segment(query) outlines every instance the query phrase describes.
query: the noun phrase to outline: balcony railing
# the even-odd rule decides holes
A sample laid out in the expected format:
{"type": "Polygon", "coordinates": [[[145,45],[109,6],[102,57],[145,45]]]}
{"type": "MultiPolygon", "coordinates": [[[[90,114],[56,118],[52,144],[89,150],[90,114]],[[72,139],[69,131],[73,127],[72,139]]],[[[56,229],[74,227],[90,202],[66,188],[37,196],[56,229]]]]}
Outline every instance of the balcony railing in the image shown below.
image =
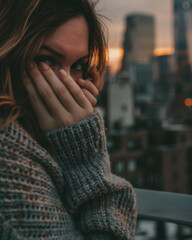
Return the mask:
{"type": "Polygon", "coordinates": [[[146,190],[135,188],[136,195],[137,199],[138,209],[138,217],[143,219],[160,220],[167,222],[177,223],[178,224],[182,225],[191,226],[192,224],[192,195],[181,194],[166,192],[150,190],[146,190]]]}

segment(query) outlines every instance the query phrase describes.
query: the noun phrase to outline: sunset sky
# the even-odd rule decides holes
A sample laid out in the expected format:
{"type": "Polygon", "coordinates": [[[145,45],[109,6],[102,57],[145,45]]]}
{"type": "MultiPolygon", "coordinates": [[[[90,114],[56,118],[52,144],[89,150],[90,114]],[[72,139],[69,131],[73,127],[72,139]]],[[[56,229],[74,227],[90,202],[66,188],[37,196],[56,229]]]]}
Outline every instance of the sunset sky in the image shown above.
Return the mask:
{"type": "Polygon", "coordinates": [[[122,44],[124,35],[125,23],[125,18],[128,14],[137,13],[143,13],[153,15],[155,18],[155,50],[154,55],[163,54],[164,50],[166,54],[174,51],[173,46],[173,0],[120,0],[100,0],[97,8],[100,14],[106,16],[110,20],[105,20],[105,24],[106,24],[108,28],[109,38],[109,58],[110,64],[117,67],[122,56],[122,44]]]}

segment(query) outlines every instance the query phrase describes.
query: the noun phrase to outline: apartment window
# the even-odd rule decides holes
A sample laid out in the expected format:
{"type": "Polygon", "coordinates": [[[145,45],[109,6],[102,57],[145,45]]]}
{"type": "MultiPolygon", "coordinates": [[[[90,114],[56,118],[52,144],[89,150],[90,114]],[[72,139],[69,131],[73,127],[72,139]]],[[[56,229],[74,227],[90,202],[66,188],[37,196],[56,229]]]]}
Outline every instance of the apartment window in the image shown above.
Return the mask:
{"type": "Polygon", "coordinates": [[[121,108],[123,112],[127,112],[128,111],[128,107],[127,104],[123,104],[121,107],[121,108]]]}
{"type": "Polygon", "coordinates": [[[120,162],[115,163],[115,173],[119,174],[123,172],[125,165],[123,161],[118,161],[120,162]]]}
{"type": "Polygon", "coordinates": [[[137,168],[136,160],[134,159],[130,159],[127,164],[127,168],[128,172],[134,172],[137,168]]]}
{"type": "Polygon", "coordinates": [[[144,178],[142,177],[138,177],[136,180],[137,185],[138,187],[142,187],[144,184],[144,178]]]}
{"type": "Polygon", "coordinates": [[[112,153],[120,150],[121,146],[119,145],[121,144],[119,138],[110,138],[112,139],[108,139],[107,142],[107,146],[109,153],[112,153]]]}
{"type": "Polygon", "coordinates": [[[155,179],[153,175],[149,175],[147,179],[148,181],[149,186],[153,186],[154,185],[154,181],[155,179]]]}
{"type": "Polygon", "coordinates": [[[129,140],[127,143],[127,150],[129,151],[133,151],[140,150],[142,148],[141,143],[141,141],[137,139],[133,139],[135,140],[129,140]]]}

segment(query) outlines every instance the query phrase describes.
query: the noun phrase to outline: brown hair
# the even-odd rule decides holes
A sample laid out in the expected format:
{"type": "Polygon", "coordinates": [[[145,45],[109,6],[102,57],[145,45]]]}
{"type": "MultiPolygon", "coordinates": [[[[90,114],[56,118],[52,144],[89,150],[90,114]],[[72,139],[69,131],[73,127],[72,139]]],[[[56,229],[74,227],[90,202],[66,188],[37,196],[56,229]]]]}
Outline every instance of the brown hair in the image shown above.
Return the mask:
{"type": "MultiPolygon", "coordinates": [[[[81,15],[85,17],[89,28],[89,48],[90,60],[93,56],[97,61],[97,67],[100,74],[102,73],[105,65],[106,57],[106,43],[104,35],[103,26],[100,16],[95,13],[95,6],[97,1],[93,2],[86,0],[5,0],[1,0],[0,3],[0,113],[4,123],[0,126],[1,129],[13,121],[18,119],[23,126],[33,137],[37,139],[40,130],[38,126],[34,111],[29,101],[29,99],[20,78],[20,74],[25,65],[30,59],[34,59],[47,35],[51,33],[54,29],[64,22],[76,16],[81,15]]],[[[101,80],[101,86],[104,84],[101,80]]]]}

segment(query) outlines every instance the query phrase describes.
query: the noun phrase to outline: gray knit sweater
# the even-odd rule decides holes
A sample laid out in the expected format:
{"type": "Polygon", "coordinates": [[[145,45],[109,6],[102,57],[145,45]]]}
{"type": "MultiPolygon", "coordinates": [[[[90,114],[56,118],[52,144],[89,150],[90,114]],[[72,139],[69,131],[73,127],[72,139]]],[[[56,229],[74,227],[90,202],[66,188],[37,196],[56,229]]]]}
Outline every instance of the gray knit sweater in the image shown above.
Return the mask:
{"type": "Polygon", "coordinates": [[[106,145],[106,140],[103,119],[100,110],[96,109],[92,116],[78,123],[46,133],[45,136],[50,143],[54,152],[53,156],[38,144],[22,127],[16,120],[0,132],[0,240],[7,240],[23,239],[46,240],[78,240],[83,239],[98,240],[118,239],[116,240],[133,239],[136,226],[136,220],[137,210],[134,192],[132,187],[129,182],[112,174],[110,168],[110,163],[106,145]]]}

